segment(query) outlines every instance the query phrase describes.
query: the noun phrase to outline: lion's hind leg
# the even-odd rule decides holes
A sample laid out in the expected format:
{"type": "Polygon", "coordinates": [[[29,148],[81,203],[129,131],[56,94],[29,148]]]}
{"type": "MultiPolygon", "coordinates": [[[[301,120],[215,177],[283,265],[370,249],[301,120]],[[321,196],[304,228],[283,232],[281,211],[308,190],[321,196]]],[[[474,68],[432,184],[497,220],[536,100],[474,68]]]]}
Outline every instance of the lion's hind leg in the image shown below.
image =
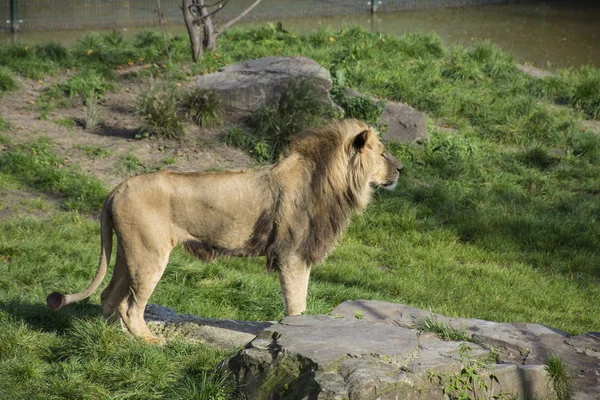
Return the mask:
{"type": "Polygon", "coordinates": [[[124,300],[119,304],[118,308],[120,316],[125,326],[131,334],[143,338],[147,343],[161,344],[165,343],[164,339],[154,336],[148,328],[144,319],[144,314],[145,308],[150,297],[162,275],[167,264],[171,248],[167,252],[161,253],[157,253],[156,249],[161,247],[155,246],[152,248],[144,248],[139,251],[134,252],[134,256],[127,259],[127,271],[128,291],[124,300]]]}
{"type": "Polygon", "coordinates": [[[119,305],[127,300],[129,289],[129,284],[126,272],[127,267],[123,257],[122,251],[119,245],[112,277],[108,285],[104,290],[101,295],[102,312],[106,320],[112,323],[118,323],[125,329],[126,329],[118,311],[119,305]]]}

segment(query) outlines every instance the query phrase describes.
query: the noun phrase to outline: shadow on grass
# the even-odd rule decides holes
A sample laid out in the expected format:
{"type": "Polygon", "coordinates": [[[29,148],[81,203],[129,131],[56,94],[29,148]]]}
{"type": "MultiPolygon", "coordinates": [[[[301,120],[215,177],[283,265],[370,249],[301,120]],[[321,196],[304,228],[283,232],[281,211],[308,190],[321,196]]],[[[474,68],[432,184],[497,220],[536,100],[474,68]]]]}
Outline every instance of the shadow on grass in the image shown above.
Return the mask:
{"type": "Polygon", "coordinates": [[[18,300],[9,300],[0,302],[0,311],[4,311],[17,321],[21,321],[29,326],[33,329],[40,330],[44,332],[62,332],[71,327],[74,320],[78,319],[97,318],[102,316],[101,307],[98,305],[86,303],[75,304],[59,311],[52,311],[42,304],[38,304],[24,303],[18,300]]]}

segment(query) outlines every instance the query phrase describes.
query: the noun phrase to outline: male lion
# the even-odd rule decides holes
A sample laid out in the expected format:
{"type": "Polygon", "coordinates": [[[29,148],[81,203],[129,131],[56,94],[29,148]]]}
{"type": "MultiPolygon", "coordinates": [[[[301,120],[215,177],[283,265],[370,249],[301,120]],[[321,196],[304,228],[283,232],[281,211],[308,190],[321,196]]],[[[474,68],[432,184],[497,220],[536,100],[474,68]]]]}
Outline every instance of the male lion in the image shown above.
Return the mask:
{"type": "Polygon", "coordinates": [[[296,315],[305,311],[308,281],[312,265],[320,263],[330,251],[353,213],[363,210],[370,200],[373,186],[382,186],[391,191],[397,184],[401,164],[385,150],[373,129],[358,120],[345,120],[302,132],[293,139],[285,156],[277,164],[253,170],[210,173],[164,171],[132,177],[115,188],[104,203],[101,218],[101,252],[97,273],[88,287],[80,293],[65,295],[55,292],[48,296],[46,305],[55,310],[88,297],[97,289],[105,275],[111,254],[113,229],[117,236],[117,255],[112,279],[101,295],[102,311],[106,318],[120,320],[129,332],[150,342],[163,342],[149,331],[144,320],[145,307],[167,264],[171,250],[181,242],[190,252],[205,260],[211,260],[221,255],[238,256],[266,256],[267,268],[278,272],[286,315],[296,315]]]}

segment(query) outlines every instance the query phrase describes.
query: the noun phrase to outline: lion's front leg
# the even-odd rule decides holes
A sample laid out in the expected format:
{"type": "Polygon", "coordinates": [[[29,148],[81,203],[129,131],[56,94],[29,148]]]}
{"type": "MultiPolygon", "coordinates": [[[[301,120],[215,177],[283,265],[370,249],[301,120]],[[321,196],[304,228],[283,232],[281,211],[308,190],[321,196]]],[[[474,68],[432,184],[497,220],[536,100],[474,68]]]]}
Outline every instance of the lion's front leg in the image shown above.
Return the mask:
{"type": "Polygon", "coordinates": [[[285,314],[287,316],[299,315],[306,311],[306,303],[308,286],[311,267],[303,261],[296,255],[292,255],[281,260],[278,266],[278,273],[281,287],[281,291],[284,302],[285,314]]]}

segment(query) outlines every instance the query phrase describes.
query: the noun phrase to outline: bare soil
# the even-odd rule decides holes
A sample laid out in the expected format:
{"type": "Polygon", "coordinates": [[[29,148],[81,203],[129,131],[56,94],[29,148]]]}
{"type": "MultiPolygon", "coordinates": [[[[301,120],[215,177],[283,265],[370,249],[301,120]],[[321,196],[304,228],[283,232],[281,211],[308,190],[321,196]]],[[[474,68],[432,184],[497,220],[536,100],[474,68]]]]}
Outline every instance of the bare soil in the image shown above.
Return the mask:
{"type": "Polygon", "coordinates": [[[246,154],[240,150],[228,147],[222,143],[221,137],[228,127],[236,123],[234,119],[226,121],[224,125],[206,129],[190,124],[185,127],[186,134],[184,140],[134,139],[141,123],[140,118],[134,114],[135,95],[146,88],[144,84],[122,80],[122,90],[109,93],[99,103],[103,122],[100,127],[93,131],[85,130],[80,123],[68,128],[56,122],[67,119],[83,122],[85,109],[81,101],[74,100],[72,108],[57,109],[51,112],[48,119],[41,119],[35,103],[41,93],[53,83],[65,79],[65,76],[42,81],[20,79],[21,88],[0,98],[0,115],[15,126],[11,131],[1,133],[15,143],[30,141],[43,136],[50,138],[53,144],[52,151],[62,157],[69,163],[78,165],[85,171],[95,176],[111,188],[130,176],[159,168],[186,171],[245,169],[252,166],[256,163],[246,154]],[[135,156],[142,164],[135,170],[128,169],[123,166],[123,160],[128,155],[135,156]],[[100,159],[81,150],[84,146],[106,149],[108,154],[100,159]],[[176,162],[165,166],[165,159],[176,162]]]}

